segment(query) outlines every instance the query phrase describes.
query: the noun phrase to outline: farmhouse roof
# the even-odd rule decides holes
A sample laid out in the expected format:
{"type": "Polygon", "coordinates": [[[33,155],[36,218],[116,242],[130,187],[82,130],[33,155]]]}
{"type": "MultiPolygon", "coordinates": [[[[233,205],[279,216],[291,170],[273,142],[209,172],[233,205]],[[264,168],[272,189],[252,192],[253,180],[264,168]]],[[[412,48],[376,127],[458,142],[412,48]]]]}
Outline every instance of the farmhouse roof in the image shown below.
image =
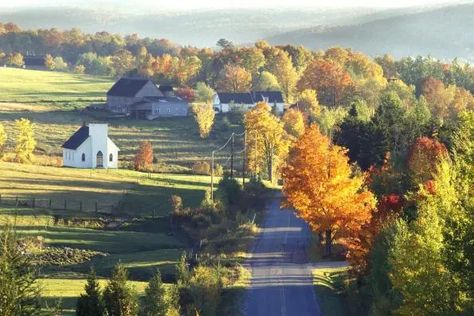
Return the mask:
{"type": "Polygon", "coordinates": [[[257,91],[253,92],[254,101],[259,102],[264,101],[270,103],[283,103],[283,97],[281,92],[279,91],[257,91]]]}
{"type": "Polygon", "coordinates": [[[254,102],[252,95],[250,92],[241,93],[237,92],[238,93],[222,92],[217,92],[218,96],[221,103],[227,104],[231,103],[244,104],[253,104],[254,102]]]}
{"type": "Polygon", "coordinates": [[[135,78],[122,78],[117,81],[107,93],[107,95],[114,96],[129,97],[133,97],[150,81],[149,79],[135,78]]]}
{"type": "Polygon", "coordinates": [[[85,125],[82,125],[62,146],[63,148],[75,150],[76,149],[89,137],[89,127],[85,125]]]}

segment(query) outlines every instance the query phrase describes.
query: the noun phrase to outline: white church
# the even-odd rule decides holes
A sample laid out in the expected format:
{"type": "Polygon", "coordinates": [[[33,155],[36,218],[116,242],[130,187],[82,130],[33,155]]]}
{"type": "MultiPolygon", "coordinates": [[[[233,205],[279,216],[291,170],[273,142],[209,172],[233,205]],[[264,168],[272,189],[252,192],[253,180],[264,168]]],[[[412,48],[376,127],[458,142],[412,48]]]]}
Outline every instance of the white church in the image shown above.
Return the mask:
{"type": "Polygon", "coordinates": [[[119,149],[108,136],[108,125],[104,124],[90,123],[91,124],[81,126],[63,145],[63,166],[77,168],[118,168],[118,155],[119,149]]]}

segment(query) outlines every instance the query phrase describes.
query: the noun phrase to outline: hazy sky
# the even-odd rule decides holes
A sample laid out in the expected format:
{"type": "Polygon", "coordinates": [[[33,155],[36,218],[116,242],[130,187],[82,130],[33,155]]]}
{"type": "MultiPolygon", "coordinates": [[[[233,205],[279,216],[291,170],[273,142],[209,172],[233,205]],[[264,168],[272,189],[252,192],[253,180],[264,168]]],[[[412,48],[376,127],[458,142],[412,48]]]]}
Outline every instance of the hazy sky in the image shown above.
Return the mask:
{"type": "Polygon", "coordinates": [[[0,0],[0,7],[12,9],[45,6],[61,6],[100,7],[107,6],[111,8],[117,7],[126,8],[150,7],[154,9],[179,9],[232,8],[249,8],[260,7],[267,8],[290,7],[359,7],[366,7],[389,8],[415,6],[434,5],[446,3],[471,2],[474,1],[442,0],[141,0],[137,1],[115,0],[16,0],[12,1],[6,0],[0,0]]]}

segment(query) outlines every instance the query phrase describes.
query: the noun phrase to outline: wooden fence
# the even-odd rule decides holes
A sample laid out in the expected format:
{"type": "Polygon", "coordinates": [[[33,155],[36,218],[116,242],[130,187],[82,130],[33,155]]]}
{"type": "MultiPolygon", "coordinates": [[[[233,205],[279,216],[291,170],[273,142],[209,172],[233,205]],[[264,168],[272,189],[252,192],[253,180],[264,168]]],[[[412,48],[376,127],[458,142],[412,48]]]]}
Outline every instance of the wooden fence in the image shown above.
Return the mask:
{"type": "Polygon", "coordinates": [[[60,210],[67,211],[91,212],[111,214],[118,206],[114,204],[107,204],[89,200],[79,200],[51,198],[41,198],[22,196],[8,196],[0,194],[0,205],[29,208],[38,209],[60,210]]]}

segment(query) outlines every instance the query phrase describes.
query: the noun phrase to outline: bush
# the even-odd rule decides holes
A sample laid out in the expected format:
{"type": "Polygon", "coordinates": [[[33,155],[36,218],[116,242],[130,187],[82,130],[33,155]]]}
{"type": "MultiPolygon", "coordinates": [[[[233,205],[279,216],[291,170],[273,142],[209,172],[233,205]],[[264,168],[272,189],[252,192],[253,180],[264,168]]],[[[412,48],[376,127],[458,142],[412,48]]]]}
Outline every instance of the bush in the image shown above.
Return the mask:
{"type": "Polygon", "coordinates": [[[236,212],[240,205],[242,195],[241,188],[240,184],[238,183],[236,179],[230,177],[230,176],[227,172],[219,183],[218,188],[216,194],[219,200],[222,204],[225,209],[232,214],[236,212]]]}
{"type": "Polygon", "coordinates": [[[179,216],[183,208],[183,202],[181,197],[177,195],[172,195],[170,198],[170,202],[172,209],[173,215],[177,216],[178,214],[179,216]]]}
{"type": "Polygon", "coordinates": [[[201,161],[202,162],[195,162],[192,166],[192,170],[194,174],[203,175],[210,175],[211,173],[211,167],[209,163],[204,161],[205,162],[201,161]]]}
{"type": "Polygon", "coordinates": [[[193,275],[190,280],[189,291],[193,301],[194,309],[201,315],[216,315],[217,306],[219,305],[220,298],[222,291],[222,281],[217,269],[202,266],[198,266],[194,271],[193,275]]]}

